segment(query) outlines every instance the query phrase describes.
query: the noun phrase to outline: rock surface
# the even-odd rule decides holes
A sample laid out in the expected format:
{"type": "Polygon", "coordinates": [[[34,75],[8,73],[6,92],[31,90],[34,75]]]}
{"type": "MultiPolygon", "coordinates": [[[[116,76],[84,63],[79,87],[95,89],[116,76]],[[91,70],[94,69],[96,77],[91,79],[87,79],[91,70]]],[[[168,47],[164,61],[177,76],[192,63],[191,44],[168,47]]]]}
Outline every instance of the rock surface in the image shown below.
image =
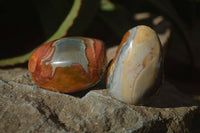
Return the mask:
{"type": "Polygon", "coordinates": [[[81,92],[82,96],[79,94],[66,94],[45,90],[37,86],[30,77],[29,73],[26,69],[16,68],[18,69],[6,70],[0,70],[0,125],[0,129],[1,133],[22,132],[77,132],[155,132],[190,132],[193,120],[196,115],[200,114],[200,108],[194,101],[174,88],[170,83],[166,82],[163,84],[158,95],[150,105],[146,106],[137,106],[125,104],[113,98],[108,94],[106,89],[100,89],[101,85],[94,87],[93,90],[89,90],[86,92],[81,92]]]}

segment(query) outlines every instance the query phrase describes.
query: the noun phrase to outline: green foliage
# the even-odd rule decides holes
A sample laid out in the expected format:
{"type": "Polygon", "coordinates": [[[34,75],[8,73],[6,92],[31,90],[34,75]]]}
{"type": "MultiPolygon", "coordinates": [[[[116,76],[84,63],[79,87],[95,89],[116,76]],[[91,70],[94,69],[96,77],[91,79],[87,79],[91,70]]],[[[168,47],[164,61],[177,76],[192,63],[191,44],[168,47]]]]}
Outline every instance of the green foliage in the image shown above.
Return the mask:
{"type": "Polygon", "coordinates": [[[106,11],[111,11],[115,10],[116,7],[115,7],[114,3],[110,2],[112,1],[106,0],[101,0],[101,10],[106,11]]]}
{"type": "MultiPolygon", "coordinates": [[[[96,6],[92,5],[88,6],[88,8],[84,8],[86,7],[86,3],[81,0],[74,0],[74,2],[71,9],[69,13],[65,19],[59,27],[57,31],[48,39],[43,43],[42,44],[65,36],[72,25],[73,25],[74,21],[80,17],[82,17],[82,18],[84,17],[78,14],[81,12],[83,12],[91,7],[96,6]]],[[[25,62],[26,61],[27,61],[35,49],[30,52],[24,55],[12,58],[0,60],[0,66],[12,65],[25,62]]],[[[98,0],[89,0],[87,1],[92,1],[97,3],[98,0]]],[[[88,21],[89,20],[92,15],[89,15],[88,21]]],[[[96,12],[92,12],[91,14],[95,13],[96,12]]],[[[86,19],[88,18],[86,17],[85,17],[86,19]]],[[[83,15],[85,15],[84,13],[83,15]]],[[[47,21],[46,23],[48,23],[47,21]]],[[[83,24],[82,26],[84,26],[83,24]]],[[[96,7],[97,9],[97,6],[96,7]]],[[[78,27],[78,24],[77,25],[78,27]]]]}
{"type": "MultiPolygon", "coordinates": [[[[31,1],[37,9],[41,24],[43,29],[42,30],[46,38],[49,38],[41,44],[66,36],[82,36],[93,35],[90,37],[103,37],[99,39],[120,40],[125,32],[130,28],[137,24],[133,17],[134,14],[140,12],[145,12],[156,13],[162,15],[169,19],[177,28],[182,36],[185,42],[185,44],[191,56],[192,61],[192,55],[187,38],[187,36],[185,33],[185,23],[180,16],[180,12],[177,12],[177,9],[173,7],[173,2],[169,0],[143,0],[137,1],[131,0],[127,1],[113,0],[67,0],[42,0],[44,1],[36,0],[31,1]]],[[[0,60],[0,66],[12,65],[25,62],[27,61],[35,49],[30,52],[26,54],[8,59],[4,59],[0,60]]],[[[199,4],[200,0],[190,0],[197,3],[199,4]]],[[[181,3],[191,1],[189,0],[183,0],[181,3]]]]}
{"type": "MultiPolygon", "coordinates": [[[[73,22],[79,11],[81,4],[81,0],[75,0],[71,10],[66,18],[56,32],[46,41],[44,43],[60,38],[64,36],[69,28],[73,22]]],[[[24,55],[8,59],[2,60],[0,61],[0,65],[4,66],[5,65],[10,65],[20,63],[27,61],[35,49],[34,50],[29,53],[28,53],[24,55]]]]}

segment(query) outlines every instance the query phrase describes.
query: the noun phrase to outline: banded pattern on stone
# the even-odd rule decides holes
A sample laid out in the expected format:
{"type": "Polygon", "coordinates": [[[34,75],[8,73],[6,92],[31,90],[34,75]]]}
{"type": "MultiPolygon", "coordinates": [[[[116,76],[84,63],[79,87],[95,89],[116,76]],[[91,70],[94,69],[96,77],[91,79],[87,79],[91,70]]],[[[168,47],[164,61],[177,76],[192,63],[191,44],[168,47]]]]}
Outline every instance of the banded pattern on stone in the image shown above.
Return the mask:
{"type": "Polygon", "coordinates": [[[100,79],[104,73],[106,66],[105,64],[106,62],[105,50],[103,42],[97,39],[88,38],[80,37],[73,37],[69,38],[64,38],[50,42],[41,46],[34,52],[30,58],[29,63],[29,70],[31,74],[33,80],[41,87],[49,90],[63,92],[74,92],[86,89],[96,84],[100,79]]]}
{"type": "Polygon", "coordinates": [[[108,69],[107,80],[107,87],[112,95],[116,98],[127,103],[134,104],[142,104],[147,102],[157,91],[161,82],[162,77],[161,68],[162,62],[161,45],[158,37],[156,33],[150,28],[146,26],[138,26],[131,29],[125,34],[119,47],[117,51],[116,55],[108,69]]]}

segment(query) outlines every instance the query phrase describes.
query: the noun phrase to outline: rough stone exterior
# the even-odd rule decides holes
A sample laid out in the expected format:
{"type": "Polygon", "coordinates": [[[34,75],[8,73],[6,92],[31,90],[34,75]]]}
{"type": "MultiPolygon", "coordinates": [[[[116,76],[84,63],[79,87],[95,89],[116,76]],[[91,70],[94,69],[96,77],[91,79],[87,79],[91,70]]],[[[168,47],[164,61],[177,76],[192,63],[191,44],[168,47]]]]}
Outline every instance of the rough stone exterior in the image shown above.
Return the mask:
{"type": "Polygon", "coordinates": [[[195,115],[200,114],[200,108],[191,98],[185,95],[180,92],[168,82],[164,82],[157,96],[150,105],[144,106],[136,106],[123,103],[113,98],[108,94],[106,89],[101,88],[103,85],[99,85],[85,92],[80,92],[83,94],[66,94],[44,90],[36,85],[31,79],[27,69],[23,69],[17,68],[18,69],[4,70],[0,70],[0,129],[1,133],[26,132],[44,132],[48,133],[63,132],[93,132],[97,133],[106,132],[167,132],[190,132],[195,115]]]}

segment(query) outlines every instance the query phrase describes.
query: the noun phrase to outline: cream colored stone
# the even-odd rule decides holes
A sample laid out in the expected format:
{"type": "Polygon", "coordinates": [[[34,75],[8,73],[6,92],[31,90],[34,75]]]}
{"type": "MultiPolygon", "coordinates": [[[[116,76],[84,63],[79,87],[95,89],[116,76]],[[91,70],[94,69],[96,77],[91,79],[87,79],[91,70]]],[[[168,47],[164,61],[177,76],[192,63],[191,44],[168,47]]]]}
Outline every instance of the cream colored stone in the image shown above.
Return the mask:
{"type": "Polygon", "coordinates": [[[160,84],[161,78],[161,64],[162,60],[161,55],[161,45],[157,35],[152,29],[146,26],[138,26],[134,28],[129,30],[125,35],[119,47],[119,51],[110,66],[108,70],[107,83],[107,87],[112,95],[116,98],[127,103],[134,104],[142,104],[149,100],[157,91],[160,84]]]}

